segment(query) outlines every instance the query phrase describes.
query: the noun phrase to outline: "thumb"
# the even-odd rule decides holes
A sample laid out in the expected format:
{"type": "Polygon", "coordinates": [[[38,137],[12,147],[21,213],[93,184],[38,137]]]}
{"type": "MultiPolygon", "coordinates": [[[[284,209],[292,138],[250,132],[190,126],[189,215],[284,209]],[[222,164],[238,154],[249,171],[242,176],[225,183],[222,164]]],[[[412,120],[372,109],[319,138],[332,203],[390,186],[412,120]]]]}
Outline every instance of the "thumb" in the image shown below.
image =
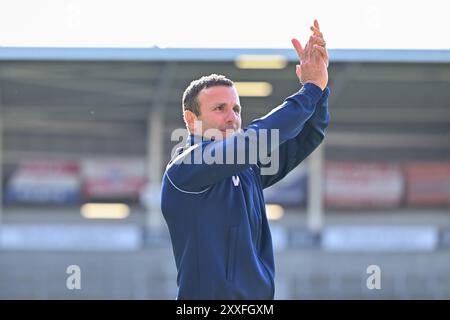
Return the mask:
{"type": "Polygon", "coordinates": [[[301,69],[300,65],[297,64],[296,67],[296,74],[300,79],[301,77],[301,72],[302,74],[301,69]]]}

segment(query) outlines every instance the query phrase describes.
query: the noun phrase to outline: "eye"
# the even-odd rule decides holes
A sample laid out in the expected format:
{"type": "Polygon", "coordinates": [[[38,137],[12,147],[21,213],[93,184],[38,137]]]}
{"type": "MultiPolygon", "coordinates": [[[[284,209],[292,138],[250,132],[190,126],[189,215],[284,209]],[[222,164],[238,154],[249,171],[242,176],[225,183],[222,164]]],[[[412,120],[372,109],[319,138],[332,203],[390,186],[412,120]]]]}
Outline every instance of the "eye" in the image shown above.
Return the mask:
{"type": "Polygon", "coordinates": [[[216,107],[216,110],[223,111],[224,110],[224,106],[220,106],[216,107]]]}
{"type": "Polygon", "coordinates": [[[234,109],[235,113],[240,114],[240,108],[239,107],[235,107],[234,109]]]}

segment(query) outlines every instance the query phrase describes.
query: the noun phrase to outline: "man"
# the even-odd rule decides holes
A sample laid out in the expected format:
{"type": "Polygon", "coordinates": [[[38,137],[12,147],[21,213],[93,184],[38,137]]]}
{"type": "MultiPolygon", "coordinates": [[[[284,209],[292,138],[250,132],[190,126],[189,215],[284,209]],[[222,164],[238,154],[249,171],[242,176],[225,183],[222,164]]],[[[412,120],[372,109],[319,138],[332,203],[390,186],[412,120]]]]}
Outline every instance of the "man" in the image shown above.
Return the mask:
{"type": "Polygon", "coordinates": [[[303,87],[264,117],[255,120],[245,129],[241,130],[241,108],[237,91],[232,82],[223,76],[211,75],[192,82],[183,94],[183,116],[190,134],[187,145],[177,150],[166,168],[162,183],[161,208],[170,232],[177,269],[178,299],[274,299],[274,260],[271,236],[265,209],[263,190],[280,180],[308,156],[322,141],[329,121],[328,106],[328,56],[318,21],[311,28],[313,33],[304,49],[296,38],[292,42],[301,62],[296,69],[296,73],[303,87]],[[263,170],[268,164],[267,157],[257,155],[256,160],[251,161],[251,147],[259,148],[264,136],[268,145],[269,154],[278,153],[278,169],[275,173],[263,174],[263,170]],[[212,162],[196,156],[216,156],[224,150],[228,153],[235,148],[237,152],[231,155],[232,162],[212,162]],[[263,130],[276,130],[279,142],[262,134],[263,130]],[[236,161],[236,157],[243,154],[245,161],[236,161]],[[242,136],[245,144],[235,143],[242,136]]]}

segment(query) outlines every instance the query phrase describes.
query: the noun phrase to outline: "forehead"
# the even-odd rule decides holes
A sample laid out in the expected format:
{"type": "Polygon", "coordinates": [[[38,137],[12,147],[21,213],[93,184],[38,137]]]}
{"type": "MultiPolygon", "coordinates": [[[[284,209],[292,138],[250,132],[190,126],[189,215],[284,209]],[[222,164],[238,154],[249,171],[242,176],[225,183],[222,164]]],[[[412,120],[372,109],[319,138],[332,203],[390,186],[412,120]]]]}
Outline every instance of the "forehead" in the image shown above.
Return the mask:
{"type": "Polygon", "coordinates": [[[209,105],[218,103],[235,104],[239,104],[239,97],[236,89],[233,85],[232,87],[226,86],[214,86],[202,89],[198,96],[198,100],[200,105],[205,105],[203,104],[209,105]]]}

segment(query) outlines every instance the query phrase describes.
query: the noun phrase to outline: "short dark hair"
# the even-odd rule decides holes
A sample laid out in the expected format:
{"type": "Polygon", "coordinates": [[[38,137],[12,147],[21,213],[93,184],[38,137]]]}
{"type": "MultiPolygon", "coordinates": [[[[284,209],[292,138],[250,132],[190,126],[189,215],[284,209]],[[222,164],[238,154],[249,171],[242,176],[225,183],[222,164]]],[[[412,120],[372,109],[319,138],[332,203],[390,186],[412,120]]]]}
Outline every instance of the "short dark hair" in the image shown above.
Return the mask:
{"type": "Polygon", "coordinates": [[[230,87],[234,86],[234,83],[223,75],[211,74],[207,76],[203,76],[197,80],[193,80],[185,90],[183,94],[182,102],[183,110],[184,111],[188,110],[192,112],[197,116],[201,115],[200,114],[200,106],[198,100],[198,96],[201,90],[207,88],[215,86],[226,86],[230,87]]]}

